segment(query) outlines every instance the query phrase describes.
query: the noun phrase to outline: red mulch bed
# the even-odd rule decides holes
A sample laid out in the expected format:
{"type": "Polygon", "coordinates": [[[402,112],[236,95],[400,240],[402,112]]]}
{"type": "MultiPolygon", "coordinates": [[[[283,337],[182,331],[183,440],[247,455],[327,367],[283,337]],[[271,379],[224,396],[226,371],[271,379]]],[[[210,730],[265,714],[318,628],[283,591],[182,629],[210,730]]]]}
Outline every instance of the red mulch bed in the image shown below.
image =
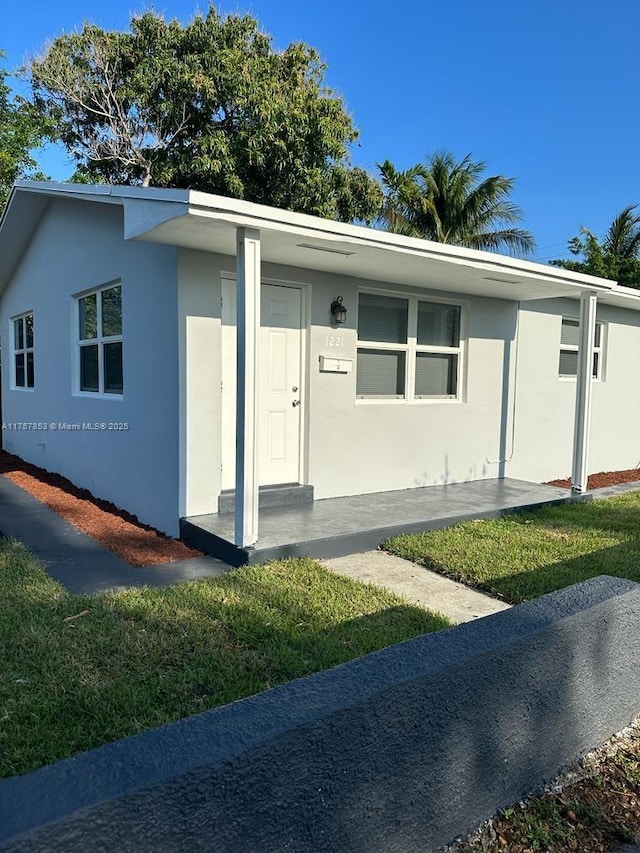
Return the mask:
{"type": "Polygon", "coordinates": [[[180,540],[171,538],[151,527],[142,523],[133,515],[106,501],[94,497],[88,490],[79,488],[62,476],[44,470],[4,451],[0,451],[0,473],[82,531],[99,542],[134,567],[148,566],[171,562],[201,555],[199,551],[189,548],[180,540]]]}
{"type": "MultiPolygon", "coordinates": [[[[626,483],[640,481],[640,468],[634,468],[620,471],[595,473],[589,476],[587,488],[590,490],[626,483]]],[[[565,478],[551,481],[545,484],[566,488],[571,488],[571,478],[565,478]]]]}

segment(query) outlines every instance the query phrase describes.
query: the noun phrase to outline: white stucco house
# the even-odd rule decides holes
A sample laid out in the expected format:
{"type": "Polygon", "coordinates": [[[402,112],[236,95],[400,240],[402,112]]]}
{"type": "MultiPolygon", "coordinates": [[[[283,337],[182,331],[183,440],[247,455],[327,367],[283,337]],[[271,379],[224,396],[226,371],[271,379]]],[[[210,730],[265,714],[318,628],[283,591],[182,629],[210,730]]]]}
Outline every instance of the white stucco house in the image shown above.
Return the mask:
{"type": "Polygon", "coordinates": [[[219,513],[226,499],[235,511],[235,544],[248,547],[259,538],[258,487],[287,487],[295,500],[320,499],[504,477],[540,482],[572,473],[574,489],[585,490],[587,472],[631,468],[640,461],[640,293],[608,281],[498,255],[409,238],[193,191],[23,182],[16,184],[0,225],[0,312],[4,449],[47,469],[56,471],[167,533],[177,535],[181,518],[219,513]]]}

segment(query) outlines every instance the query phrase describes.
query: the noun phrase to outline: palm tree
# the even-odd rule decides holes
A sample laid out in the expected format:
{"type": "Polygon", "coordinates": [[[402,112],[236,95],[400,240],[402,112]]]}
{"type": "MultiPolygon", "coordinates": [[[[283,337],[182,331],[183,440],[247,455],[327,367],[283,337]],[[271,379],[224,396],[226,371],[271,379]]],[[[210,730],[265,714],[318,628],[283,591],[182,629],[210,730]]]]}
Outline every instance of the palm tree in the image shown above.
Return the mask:
{"type": "Polygon", "coordinates": [[[640,214],[634,213],[639,205],[629,205],[615,216],[604,238],[602,246],[604,252],[621,259],[637,259],[640,255],[640,214]]]}
{"type": "Polygon", "coordinates": [[[479,180],[487,167],[483,161],[472,162],[470,154],[457,163],[452,153],[442,150],[431,155],[425,163],[420,163],[405,171],[397,170],[389,160],[378,165],[385,193],[384,208],[377,224],[392,232],[480,249],[495,251],[504,250],[513,255],[528,255],[535,249],[535,240],[531,233],[513,226],[522,219],[522,209],[509,200],[515,180],[499,175],[479,180]]]}
{"type": "Polygon", "coordinates": [[[569,251],[576,256],[582,256],[582,260],[557,259],[548,261],[551,265],[614,280],[623,285],[640,289],[640,214],[636,213],[638,204],[627,206],[615,216],[601,241],[586,227],[581,227],[580,233],[568,242],[569,251]]]}

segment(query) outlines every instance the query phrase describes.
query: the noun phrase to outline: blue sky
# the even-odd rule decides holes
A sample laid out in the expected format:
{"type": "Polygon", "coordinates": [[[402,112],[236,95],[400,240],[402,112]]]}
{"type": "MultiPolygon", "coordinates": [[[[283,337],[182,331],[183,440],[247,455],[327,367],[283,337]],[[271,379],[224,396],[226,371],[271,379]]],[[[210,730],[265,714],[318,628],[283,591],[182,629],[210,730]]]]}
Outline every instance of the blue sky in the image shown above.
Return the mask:
{"type": "MultiPolygon", "coordinates": [[[[377,0],[242,0],[217,4],[219,10],[248,12],[258,18],[278,48],[300,39],[316,47],[328,66],[327,82],[342,95],[362,135],[353,153],[354,162],[370,169],[388,157],[400,168],[409,167],[440,146],[487,161],[490,173],[517,177],[515,199],[525,210],[525,224],[538,238],[537,260],[566,255],[566,242],[583,224],[600,234],[623,205],[640,202],[640,175],[636,171],[640,118],[637,105],[640,80],[637,46],[640,10],[637,0],[528,0],[453,0],[399,0],[394,4],[377,0]]],[[[127,29],[130,14],[149,7],[130,5],[129,0],[58,0],[10,0],[4,10],[0,46],[8,53],[7,66],[14,68],[52,37],[89,20],[107,28],[127,29]]],[[[49,151],[42,159],[44,169],[55,179],[65,179],[73,170],[59,151],[49,151]]],[[[166,16],[188,20],[198,6],[183,0],[152,7],[166,16]]]]}

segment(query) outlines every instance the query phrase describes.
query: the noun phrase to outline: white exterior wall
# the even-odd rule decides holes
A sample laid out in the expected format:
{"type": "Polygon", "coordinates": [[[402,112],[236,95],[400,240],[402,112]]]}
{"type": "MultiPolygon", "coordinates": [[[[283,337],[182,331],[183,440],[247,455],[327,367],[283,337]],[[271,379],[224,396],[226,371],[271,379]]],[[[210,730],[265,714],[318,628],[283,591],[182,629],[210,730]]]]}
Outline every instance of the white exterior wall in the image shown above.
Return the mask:
{"type": "MultiPolygon", "coordinates": [[[[3,419],[4,423],[128,423],[128,431],[3,430],[4,448],[35,464],[57,472],[166,532],[177,534],[179,516],[216,512],[219,492],[233,485],[235,409],[228,401],[234,392],[234,300],[229,281],[235,274],[235,257],[124,240],[121,207],[55,199],[49,206],[1,301],[0,320],[4,355],[2,369],[3,419]],[[124,399],[81,396],[75,393],[76,327],[75,294],[119,280],[123,286],[124,399]],[[34,311],[36,390],[11,390],[12,316],[34,311]]],[[[558,378],[561,316],[579,316],[579,302],[563,299],[518,304],[505,300],[457,297],[436,288],[430,291],[263,263],[263,282],[298,286],[303,290],[305,371],[301,389],[302,443],[300,482],[314,485],[316,498],[321,498],[505,476],[541,481],[569,475],[571,466],[576,380],[558,378]],[[463,303],[463,366],[459,401],[356,401],[357,294],[359,288],[463,303]],[[348,374],[320,373],[320,355],[352,359],[354,370],[348,374]],[[345,326],[331,326],[329,305],[340,293],[348,310],[345,326]]],[[[603,322],[603,380],[594,383],[589,471],[632,468],[640,463],[640,392],[634,380],[640,371],[640,313],[598,305],[598,320],[603,322]]]]}
{"type": "Polygon", "coordinates": [[[597,318],[605,323],[604,366],[605,372],[604,381],[594,384],[592,406],[590,472],[628,469],[640,466],[640,372],[640,313],[601,305],[597,318]]]}
{"type": "MultiPolygon", "coordinates": [[[[472,298],[464,301],[462,322],[463,354],[460,400],[380,401],[356,400],[357,289],[381,288],[380,284],[348,279],[339,281],[318,276],[312,295],[309,372],[308,482],[314,485],[318,498],[491,478],[499,475],[504,343],[513,337],[516,316],[514,304],[503,301],[472,298]],[[318,372],[320,354],[351,358],[354,362],[354,372],[344,375],[318,372]],[[329,305],[339,292],[348,308],[347,323],[336,330],[329,325],[329,305]],[[327,338],[337,334],[344,337],[344,348],[327,347],[327,338]]],[[[385,289],[429,299],[428,291],[399,288],[390,283],[385,289]]],[[[434,290],[430,292],[433,297],[459,301],[449,294],[434,290]]]]}
{"type": "MultiPolygon", "coordinates": [[[[559,299],[523,303],[520,311],[514,452],[507,469],[508,476],[535,481],[543,481],[570,476],[573,440],[576,379],[558,377],[558,368],[562,316],[579,318],[578,300],[559,299]]],[[[596,321],[603,322],[603,377],[593,382],[592,413],[589,460],[589,473],[636,467],[640,462],[640,387],[635,380],[640,370],[640,313],[599,304],[596,321]]]]}
{"type": "Polygon", "coordinates": [[[28,249],[3,296],[0,314],[3,350],[2,369],[3,422],[128,423],[127,431],[31,431],[3,430],[4,448],[39,466],[62,474],[79,486],[137,515],[139,519],[175,536],[178,531],[178,367],[176,248],[124,241],[121,207],[56,199],[50,204],[28,249]],[[78,358],[74,294],[118,279],[122,281],[124,394],[122,400],[73,394],[74,360],[78,358]],[[10,390],[12,317],[30,310],[34,311],[35,347],[35,390],[10,390]]]}
{"type": "MultiPolygon", "coordinates": [[[[503,393],[514,364],[505,358],[505,347],[510,353],[516,324],[516,303],[487,299],[452,300],[465,302],[463,310],[464,360],[461,401],[373,402],[356,401],[357,290],[369,287],[428,298],[428,292],[368,282],[353,278],[263,263],[263,281],[303,286],[309,334],[305,336],[307,378],[302,388],[304,460],[300,480],[314,485],[316,498],[322,498],[495,477],[504,475],[504,453],[510,425],[504,421],[503,393]],[[319,355],[353,359],[355,369],[349,374],[320,373],[319,355]],[[329,305],[339,293],[348,309],[346,325],[331,327],[329,305]],[[326,336],[343,338],[341,347],[330,346],[326,336]]],[[[230,484],[231,445],[224,437],[236,413],[227,403],[222,411],[221,381],[234,372],[222,364],[223,334],[221,303],[221,278],[235,272],[235,258],[181,249],[179,256],[179,302],[181,389],[184,413],[181,425],[181,451],[185,462],[180,511],[187,515],[216,512],[219,491],[230,484]]],[[[450,300],[451,295],[433,290],[431,295],[450,300]]]]}
{"type": "MultiPolygon", "coordinates": [[[[221,312],[221,283],[223,270],[235,271],[235,259],[212,254],[181,249],[178,255],[178,324],[180,379],[180,516],[186,516],[217,512],[217,501],[221,486],[222,411],[221,382],[222,373],[221,312]]],[[[224,414],[226,419],[232,419],[235,429],[235,411],[224,414]]]]}

